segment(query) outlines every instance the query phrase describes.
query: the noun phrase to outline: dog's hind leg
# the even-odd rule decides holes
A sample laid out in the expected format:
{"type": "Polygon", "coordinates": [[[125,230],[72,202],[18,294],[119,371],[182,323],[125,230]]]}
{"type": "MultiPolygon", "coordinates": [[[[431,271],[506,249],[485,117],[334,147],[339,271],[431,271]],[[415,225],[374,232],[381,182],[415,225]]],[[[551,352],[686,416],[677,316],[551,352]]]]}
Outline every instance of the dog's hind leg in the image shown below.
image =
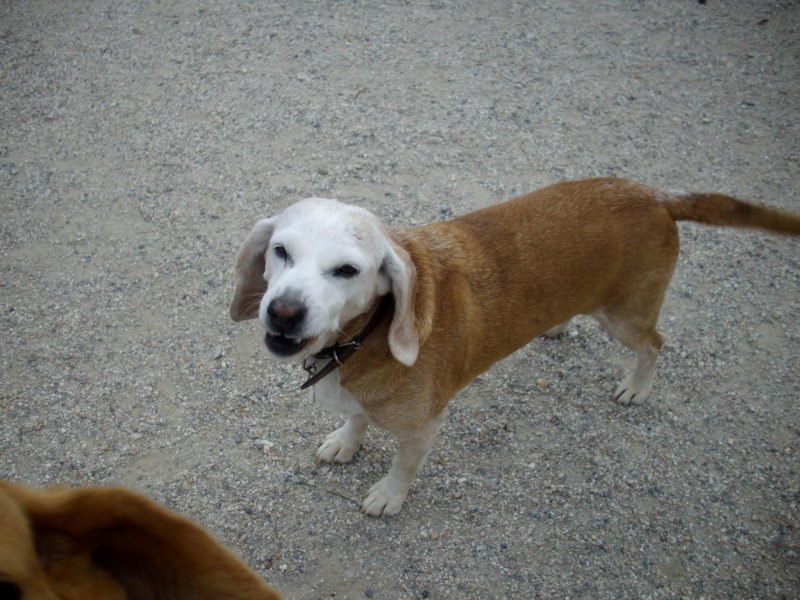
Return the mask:
{"type": "Polygon", "coordinates": [[[623,405],[636,405],[644,402],[652,389],[656,366],[657,357],[664,342],[664,336],[655,327],[659,311],[655,311],[655,317],[646,319],[642,322],[635,319],[623,320],[605,312],[592,315],[598,320],[603,329],[614,339],[636,352],[637,360],[633,372],[629,375],[618,385],[614,394],[614,400],[623,405]]]}
{"type": "Polygon", "coordinates": [[[634,348],[637,353],[637,361],[633,372],[624,379],[618,386],[614,394],[614,399],[622,405],[639,404],[644,402],[652,389],[656,366],[656,361],[665,337],[660,332],[653,330],[646,340],[640,344],[638,348],[634,348]]]}
{"type": "Polygon", "coordinates": [[[633,372],[622,380],[616,389],[614,399],[622,405],[643,404],[652,390],[657,358],[666,338],[656,329],[665,295],[676,263],[678,252],[677,233],[674,227],[667,231],[667,238],[654,237],[640,241],[645,255],[658,258],[640,265],[638,261],[631,262],[602,306],[591,314],[610,336],[635,352],[637,360],[633,372]]]}

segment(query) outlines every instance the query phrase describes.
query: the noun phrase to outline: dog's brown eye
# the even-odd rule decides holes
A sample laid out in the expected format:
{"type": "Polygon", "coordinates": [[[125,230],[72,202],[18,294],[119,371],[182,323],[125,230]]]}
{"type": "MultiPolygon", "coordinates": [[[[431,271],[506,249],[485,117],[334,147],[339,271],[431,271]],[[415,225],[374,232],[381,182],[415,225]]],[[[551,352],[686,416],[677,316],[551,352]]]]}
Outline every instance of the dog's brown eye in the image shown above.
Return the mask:
{"type": "Polygon", "coordinates": [[[333,272],[336,277],[345,278],[351,278],[357,275],[359,272],[358,268],[354,266],[349,264],[345,264],[338,267],[333,272]]]}

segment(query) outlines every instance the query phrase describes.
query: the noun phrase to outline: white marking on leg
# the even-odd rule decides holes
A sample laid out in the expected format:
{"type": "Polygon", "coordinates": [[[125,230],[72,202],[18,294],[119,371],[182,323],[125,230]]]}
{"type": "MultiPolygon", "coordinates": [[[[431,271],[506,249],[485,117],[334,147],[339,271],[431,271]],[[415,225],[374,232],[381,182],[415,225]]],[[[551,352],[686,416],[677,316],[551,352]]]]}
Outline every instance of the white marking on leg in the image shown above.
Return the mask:
{"type": "Polygon", "coordinates": [[[659,349],[649,343],[646,348],[638,353],[637,363],[633,372],[620,383],[615,392],[614,397],[617,402],[625,406],[642,404],[648,396],[652,389],[659,349]]]}

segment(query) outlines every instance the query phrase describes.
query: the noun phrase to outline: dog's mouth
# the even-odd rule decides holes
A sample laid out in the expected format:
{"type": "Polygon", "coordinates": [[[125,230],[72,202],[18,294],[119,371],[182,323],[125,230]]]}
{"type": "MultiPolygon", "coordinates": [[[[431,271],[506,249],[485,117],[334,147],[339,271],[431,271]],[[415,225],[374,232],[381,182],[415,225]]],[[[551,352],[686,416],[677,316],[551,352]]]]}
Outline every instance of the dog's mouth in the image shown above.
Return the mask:
{"type": "Polygon", "coordinates": [[[265,338],[265,343],[268,349],[273,353],[279,356],[288,357],[298,354],[313,340],[309,338],[295,338],[289,337],[279,334],[274,334],[267,332],[265,338]]]}

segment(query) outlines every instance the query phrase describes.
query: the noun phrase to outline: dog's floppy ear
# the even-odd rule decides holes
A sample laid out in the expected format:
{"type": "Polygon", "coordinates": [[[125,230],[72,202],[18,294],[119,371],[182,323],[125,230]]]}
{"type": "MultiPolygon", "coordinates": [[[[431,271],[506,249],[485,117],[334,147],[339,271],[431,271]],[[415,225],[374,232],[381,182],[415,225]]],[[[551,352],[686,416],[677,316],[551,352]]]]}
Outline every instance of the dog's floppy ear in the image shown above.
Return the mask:
{"type": "Polygon", "coordinates": [[[230,307],[230,316],[235,321],[240,321],[255,318],[258,314],[261,298],[267,289],[267,283],[263,278],[265,267],[265,253],[268,247],[274,228],[276,217],[261,220],[255,225],[240,248],[235,267],[235,291],[230,307]]]}
{"type": "Polygon", "coordinates": [[[391,292],[394,297],[394,312],[388,335],[388,342],[391,353],[401,363],[410,367],[415,363],[419,352],[419,335],[415,327],[415,313],[416,269],[409,253],[393,240],[389,239],[390,245],[385,254],[381,270],[391,282],[391,292]]]}
{"type": "MultiPolygon", "coordinates": [[[[89,598],[143,600],[166,598],[173,600],[220,600],[234,598],[245,600],[281,600],[281,595],[198,525],[140,495],[121,488],[84,487],[73,489],[36,489],[0,480],[0,494],[6,494],[21,510],[26,520],[23,533],[32,533],[41,562],[30,574],[52,590],[53,594],[21,594],[22,599],[89,598]]],[[[4,548],[18,540],[0,537],[0,549],[4,548]]]]}

